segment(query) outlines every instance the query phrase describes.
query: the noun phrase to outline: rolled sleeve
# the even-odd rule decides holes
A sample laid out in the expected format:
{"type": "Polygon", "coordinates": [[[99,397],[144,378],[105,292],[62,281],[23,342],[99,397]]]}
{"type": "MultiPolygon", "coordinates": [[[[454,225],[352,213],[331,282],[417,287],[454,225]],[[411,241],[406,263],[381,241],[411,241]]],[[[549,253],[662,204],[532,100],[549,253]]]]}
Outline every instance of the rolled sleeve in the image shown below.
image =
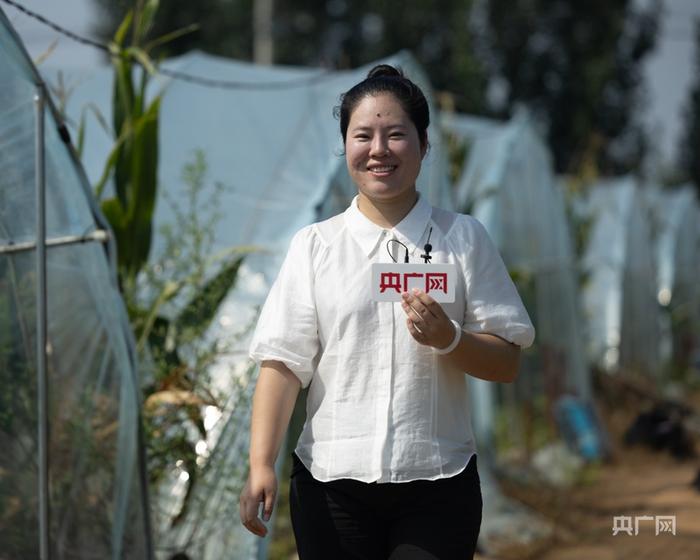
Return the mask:
{"type": "Polygon", "coordinates": [[[315,358],[319,351],[319,344],[317,318],[313,294],[313,270],[311,254],[311,228],[304,228],[295,235],[278,275],[268,295],[259,317],[249,351],[250,357],[258,363],[267,360],[281,361],[299,378],[303,388],[308,386],[313,376],[315,358]]]}
{"type": "Polygon", "coordinates": [[[465,234],[470,244],[464,266],[464,273],[466,288],[466,301],[464,327],[467,331],[494,334],[523,348],[529,347],[534,341],[535,331],[527,312],[499,253],[483,225],[478,220],[465,215],[467,230],[465,234]]]}

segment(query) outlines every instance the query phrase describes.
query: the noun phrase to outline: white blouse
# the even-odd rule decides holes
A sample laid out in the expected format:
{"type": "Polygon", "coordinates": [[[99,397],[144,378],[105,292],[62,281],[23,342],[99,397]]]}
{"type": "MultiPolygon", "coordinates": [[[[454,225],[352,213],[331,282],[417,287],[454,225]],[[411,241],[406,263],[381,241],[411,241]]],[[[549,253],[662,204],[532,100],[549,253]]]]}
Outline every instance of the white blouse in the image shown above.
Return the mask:
{"type": "Polygon", "coordinates": [[[392,262],[385,245],[394,237],[409,247],[410,262],[419,262],[431,226],[432,263],[456,263],[461,272],[455,302],[441,304],[450,318],[458,321],[465,330],[495,334],[524,348],[532,344],[535,331],[499,254],[481,224],[472,217],[432,208],[422,195],[406,217],[390,231],[371,222],[357,208],[357,197],[342,215],[302,228],[293,238],[285,260],[261,312],[249,352],[254,361],[273,360],[281,361],[308,387],[307,418],[295,452],[318,481],[350,478],[367,482],[402,482],[449,477],[461,472],[476,449],[470,421],[466,375],[430,347],[421,345],[410,336],[401,303],[372,301],[371,292],[371,265],[375,262],[392,262]]]}

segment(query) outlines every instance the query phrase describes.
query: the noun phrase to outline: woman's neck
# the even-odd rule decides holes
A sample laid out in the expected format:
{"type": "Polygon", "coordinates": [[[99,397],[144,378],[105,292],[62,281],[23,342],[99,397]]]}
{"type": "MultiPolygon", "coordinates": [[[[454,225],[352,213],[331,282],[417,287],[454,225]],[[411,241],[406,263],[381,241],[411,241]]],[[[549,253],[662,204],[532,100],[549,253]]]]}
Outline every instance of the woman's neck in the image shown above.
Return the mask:
{"type": "Polygon", "coordinates": [[[409,213],[417,201],[419,194],[414,190],[398,200],[383,201],[369,198],[359,192],[357,202],[358,208],[362,214],[374,223],[383,228],[392,228],[402,221],[405,216],[409,213]]]}

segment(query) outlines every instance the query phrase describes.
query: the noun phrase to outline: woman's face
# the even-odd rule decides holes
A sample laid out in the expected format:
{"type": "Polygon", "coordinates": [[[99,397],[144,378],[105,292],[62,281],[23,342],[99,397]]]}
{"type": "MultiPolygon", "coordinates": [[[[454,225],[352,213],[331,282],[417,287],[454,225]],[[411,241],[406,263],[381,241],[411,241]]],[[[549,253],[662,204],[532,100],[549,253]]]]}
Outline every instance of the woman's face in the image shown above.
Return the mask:
{"type": "Polygon", "coordinates": [[[393,95],[388,93],[364,97],[354,109],[349,120],[345,145],[346,161],[349,173],[360,193],[370,199],[380,202],[388,202],[400,199],[415,192],[415,184],[426,149],[421,145],[416,127],[393,95]]]}

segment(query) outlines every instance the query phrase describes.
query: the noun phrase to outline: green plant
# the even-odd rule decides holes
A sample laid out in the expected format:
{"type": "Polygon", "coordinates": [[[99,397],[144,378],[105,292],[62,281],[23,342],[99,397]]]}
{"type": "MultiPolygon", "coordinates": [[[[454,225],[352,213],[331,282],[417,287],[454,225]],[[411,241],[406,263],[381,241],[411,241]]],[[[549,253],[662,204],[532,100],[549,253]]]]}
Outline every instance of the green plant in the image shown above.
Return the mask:
{"type": "MultiPolygon", "coordinates": [[[[95,190],[103,211],[114,231],[118,253],[117,262],[119,283],[136,341],[143,382],[143,421],[149,481],[156,486],[172,482],[173,473],[187,474],[185,494],[174,513],[169,505],[154,502],[153,512],[158,519],[156,524],[164,539],[169,529],[179,524],[196,501],[195,488],[201,487],[206,495],[206,456],[197,451],[197,444],[209,438],[203,414],[206,407],[225,408],[226,397],[214,391],[210,372],[212,364],[229,349],[229,345],[212,333],[211,325],[226,294],[234,287],[243,258],[254,248],[238,247],[213,255],[214,228],[220,218],[219,199],[224,186],[206,184],[206,159],[200,150],[183,168],[184,202],[158,194],[158,134],[161,94],[147,99],[149,80],[156,67],[151,57],[151,50],[190,30],[192,26],[147,43],[158,6],[158,0],[141,0],[124,18],[111,43],[111,57],[114,68],[113,113],[112,131],[115,141],[95,190]],[[160,227],[158,256],[151,255],[154,213],[157,198],[169,202],[175,220],[160,227]],[[114,187],[106,197],[108,184],[114,187]]],[[[78,150],[84,145],[85,116],[90,110],[102,127],[108,129],[110,125],[93,106],[87,106],[79,123],[78,150]]]]}
{"type": "MultiPolygon", "coordinates": [[[[95,189],[103,212],[111,226],[116,240],[119,283],[137,343],[137,350],[144,374],[144,424],[149,476],[152,483],[158,483],[175,463],[182,464],[189,475],[187,495],[175,522],[183,515],[188,503],[187,497],[198,479],[199,468],[195,443],[207,436],[201,412],[203,406],[219,406],[219,398],[210,389],[208,367],[221,352],[219,341],[208,339],[206,333],[224,296],[234,286],[246,249],[236,249],[211,257],[214,225],[219,217],[216,206],[222,187],[216,184],[208,207],[199,203],[205,185],[206,163],[202,152],[195,153],[194,162],[185,165],[184,175],[188,196],[186,209],[173,203],[176,229],[167,225],[160,230],[166,246],[160,257],[150,262],[154,214],[158,192],[158,138],[161,93],[148,100],[148,84],[157,67],[150,55],[153,49],[191,30],[192,26],[147,42],[159,4],[158,0],[139,0],[123,19],[110,45],[114,73],[112,134],[115,140],[95,189]],[[104,197],[109,181],[113,187],[113,196],[104,197]]],[[[84,113],[79,127],[78,148],[84,144],[84,113]]],[[[94,107],[89,107],[104,129],[109,125],[94,107]]]]}
{"type": "Polygon", "coordinates": [[[183,169],[183,179],[186,185],[185,204],[169,199],[175,222],[163,225],[159,230],[165,246],[159,256],[144,266],[132,289],[124,292],[142,363],[148,363],[148,379],[144,387],[144,415],[149,477],[152,483],[157,484],[177,465],[187,474],[187,490],[179,512],[171,520],[176,525],[186,513],[191,493],[200,478],[202,465],[196,450],[196,442],[208,439],[202,414],[204,407],[212,406],[222,409],[225,397],[214,392],[209,372],[211,366],[227,349],[227,344],[207,333],[223,299],[235,285],[240,267],[246,254],[255,249],[251,247],[237,247],[212,256],[215,226],[222,216],[219,210],[223,186],[219,184],[209,187],[206,180],[206,161],[203,152],[197,151],[183,169]]]}
{"type": "MultiPolygon", "coordinates": [[[[129,10],[116,32],[110,46],[114,77],[112,104],[112,131],[115,143],[108,157],[102,174],[95,187],[96,197],[101,200],[108,181],[113,180],[114,195],[101,201],[101,208],[113,229],[118,249],[118,270],[120,285],[133,284],[140,270],[148,260],[152,238],[152,220],[157,198],[158,139],[161,93],[148,100],[147,93],[150,78],[155,72],[156,66],[150,55],[155,48],[193,30],[192,25],[147,42],[146,38],[153,25],[160,0],[138,0],[134,9],[129,10]]],[[[79,128],[78,147],[82,147],[84,140],[84,121],[79,128]]],[[[92,108],[103,126],[106,121],[92,108]]]]}
{"type": "Polygon", "coordinates": [[[108,179],[113,178],[114,196],[103,200],[100,205],[114,232],[118,249],[118,271],[121,285],[133,283],[140,269],[148,259],[151,242],[151,226],[157,191],[158,141],[158,125],[161,96],[157,96],[148,103],[146,96],[149,77],[154,68],[146,49],[142,48],[142,41],[152,24],[158,5],[158,0],[148,0],[134,10],[130,10],[119,27],[111,44],[114,70],[114,85],[112,102],[115,143],[106,163],[102,176],[95,187],[96,195],[100,199],[108,179]],[[132,32],[131,45],[125,46],[128,32],[132,32]],[[137,85],[135,78],[137,73],[141,73],[137,85]]]}

